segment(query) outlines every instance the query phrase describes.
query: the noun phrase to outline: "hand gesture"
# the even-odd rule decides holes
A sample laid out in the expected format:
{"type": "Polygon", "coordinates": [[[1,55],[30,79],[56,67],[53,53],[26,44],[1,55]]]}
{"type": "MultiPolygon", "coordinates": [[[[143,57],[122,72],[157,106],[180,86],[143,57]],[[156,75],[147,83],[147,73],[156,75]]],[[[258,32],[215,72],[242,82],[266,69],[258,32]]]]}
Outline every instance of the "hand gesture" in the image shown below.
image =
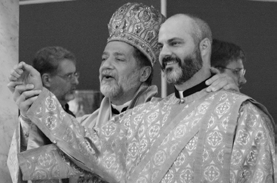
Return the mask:
{"type": "Polygon", "coordinates": [[[26,113],[41,91],[42,89],[42,83],[40,73],[31,66],[23,62],[20,62],[19,64],[15,66],[11,72],[9,79],[8,87],[13,94],[13,98],[19,108],[22,115],[25,116],[26,113]]]}
{"type": "Polygon", "coordinates": [[[9,80],[8,87],[12,93],[13,92],[14,92],[16,86],[21,84],[28,85],[26,84],[30,84],[34,85],[34,89],[36,89],[41,90],[43,86],[42,85],[41,77],[39,72],[31,66],[25,63],[25,62],[21,62],[13,68],[10,75],[9,80]]]}

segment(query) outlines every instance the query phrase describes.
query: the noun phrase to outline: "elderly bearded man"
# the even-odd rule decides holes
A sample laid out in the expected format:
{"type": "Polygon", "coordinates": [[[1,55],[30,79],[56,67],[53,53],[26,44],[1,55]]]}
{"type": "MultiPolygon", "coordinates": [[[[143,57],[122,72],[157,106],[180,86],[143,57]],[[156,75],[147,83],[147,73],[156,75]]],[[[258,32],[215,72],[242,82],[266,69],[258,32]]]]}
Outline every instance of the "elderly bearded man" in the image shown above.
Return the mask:
{"type": "MultiPolygon", "coordinates": [[[[110,35],[108,39],[107,44],[103,52],[101,65],[99,70],[100,88],[101,92],[105,96],[101,103],[100,108],[91,114],[78,119],[81,124],[91,129],[97,129],[101,123],[101,121],[109,121],[113,116],[132,108],[137,105],[150,101],[153,97],[157,95],[158,91],[156,86],[151,85],[153,76],[153,64],[157,61],[159,51],[157,46],[158,34],[160,24],[164,21],[164,17],[156,10],[152,7],[136,3],[127,3],[118,9],[113,15],[108,25],[110,35]]],[[[16,89],[23,91],[22,86],[20,86],[16,89]]],[[[10,87],[13,91],[15,83],[14,83],[10,87]]],[[[73,177],[70,182],[74,182],[73,177]]],[[[12,160],[17,158],[8,158],[12,160]]],[[[19,177],[17,175],[12,177],[19,177]]],[[[19,167],[15,165],[14,167],[19,167]]]]}
{"type": "MultiPolygon", "coordinates": [[[[99,175],[105,180],[112,182],[121,181],[134,182],[139,175],[135,168],[140,167],[140,163],[147,163],[146,155],[152,143],[157,147],[154,142],[160,143],[156,138],[164,135],[158,135],[160,130],[165,130],[167,126],[171,124],[168,117],[174,118],[175,113],[180,112],[177,110],[171,110],[170,106],[174,103],[167,103],[168,98],[160,101],[155,101],[140,105],[133,110],[128,111],[126,115],[122,119],[120,114],[109,121],[101,121],[98,128],[90,129],[79,125],[74,120],[69,118],[62,112],[60,107],[55,104],[55,100],[50,92],[44,89],[37,99],[33,98],[29,100],[31,103],[36,100],[27,113],[27,115],[57,146],[46,146],[38,149],[19,154],[21,168],[25,179],[41,179],[42,174],[39,170],[47,171],[45,178],[54,178],[58,176],[67,176],[69,169],[61,169],[66,167],[67,163],[61,164],[65,160],[61,156],[62,152],[57,149],[58,146],[76,165],[87,171],[90,171],[99,175]],[[142,122],[142,115],[131,115],[143,109],[146,107],[148,112],[158,109],[165,118],[157,123],[152,123],[157,116],[151,114],[146,120],[142,122]],[[48,170],[54,167],[59,170],[58,174],[45,170],[35,157],[39,155],[43,160],[46,156],[51,159],[55,157],[55,162],[52,162],[48,170]],[[47,106],[51,113],[46,117],[44,112],[45,103],[44,102],[46,96],[47,106]],[[34,111],[34,105],[38,107],[42,110],[40,114],[34,111]],[[45,118],[48,119],[46,126],[42,127],[42,123],[44,124],[45,118]],[[134,138],[142,138],[140,142],[134,138]],[[26,167],[27,161],[31,166],[26,167]],[[42,117],[39,123],[38,116],[42,117]],[[30,163],[29,158],[33,159],[30,163]],[[141,125],[142,128],[136,128],[141,125]],[[165,101],[166,105],[162,106],[165,101]],[[57,117],[52,118],[53,115],[57,117]],[[172,111],[174,114],[170,114],[172,111]],[[34,114],[38,117],[33,116],[34,114]]],[[[32,73],[35,71],[30,67],[25,64],[25,68],[32,73]]],[[[33,90],[27,94],[31,96],[40,92],[33,90]]],[[[27,108],[25,107],[22,111],[25,112],[27,108]]],[[[153,174],[155,179],[157,174],[153,174]]],[[[169,98],[174,96],[172,94],[169,98]]]]}

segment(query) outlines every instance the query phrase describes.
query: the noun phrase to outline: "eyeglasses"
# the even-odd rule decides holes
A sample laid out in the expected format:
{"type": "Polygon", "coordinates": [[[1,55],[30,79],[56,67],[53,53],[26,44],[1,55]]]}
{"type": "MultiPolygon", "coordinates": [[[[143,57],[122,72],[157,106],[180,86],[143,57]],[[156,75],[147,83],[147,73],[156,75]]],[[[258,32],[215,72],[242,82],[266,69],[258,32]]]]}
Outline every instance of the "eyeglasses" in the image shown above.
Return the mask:
{"type": "Polygon", "coordinates": [[[240,76],[244,76],[246,72],[246,70],[242,68],[238,68],[234,69],[226,67],[218,67],[221,68],[226,69],[231,71],[236,75],[240,76]]]}
{"type": "Polygon", "coordinates": [[[78,79],[80,77],[80,73],[78,72],[73,72],[75,73],[70,73],[63,76],[59,75],[56,75],[63,79],[69,82],[75,80],[73,79],[78,79]]]}

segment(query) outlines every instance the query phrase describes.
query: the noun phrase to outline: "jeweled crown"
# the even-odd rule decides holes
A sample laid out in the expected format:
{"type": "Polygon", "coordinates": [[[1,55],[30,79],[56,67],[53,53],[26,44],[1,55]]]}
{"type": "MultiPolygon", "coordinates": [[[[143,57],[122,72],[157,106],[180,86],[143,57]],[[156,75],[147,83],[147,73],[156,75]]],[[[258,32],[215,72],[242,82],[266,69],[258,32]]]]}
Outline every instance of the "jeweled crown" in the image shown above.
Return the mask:
{"type": "Polygon", "coordinates": [[[117,10],[112,16],[108,25],[109,35],[108,42],[113,41],[122,41],[130,44],[138,49],[147,56],[153,66],[156,61],[157,61],[159,53],[158,42],[158,34],[160,26],[165,20],[164,16],[157,10],[153,7],[148,6],[140,3],[126,3],[117,10]]]}

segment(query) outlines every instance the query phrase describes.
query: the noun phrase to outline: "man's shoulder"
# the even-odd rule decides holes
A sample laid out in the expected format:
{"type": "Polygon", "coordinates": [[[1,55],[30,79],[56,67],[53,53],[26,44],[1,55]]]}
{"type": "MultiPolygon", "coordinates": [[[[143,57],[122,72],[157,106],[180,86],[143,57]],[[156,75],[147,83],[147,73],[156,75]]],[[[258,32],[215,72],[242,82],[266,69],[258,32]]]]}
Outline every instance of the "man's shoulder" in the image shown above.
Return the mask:
{"type": "Polygon", "coordinates": [[[216,94],[225,95],[223,94],[228,95],[234,95],[241,96],[245,96],[250,97],[248,96],[247,95],[235,90],[225,90],[223,89],[215,92],[211,92],[211,94],[216,93],[216,94]]]}
{"type": "Polygon", "coordinates": [[[222,96],[227,95],[230,97],[231,101],[240,101],[239,108],[240,111],[247,115],[252,115],[261,117],[262,121],[266,121],[265,122],[270,129],[274,129],[275,127],[274,120],[271,115],[268,111],[266,107],[262,104],[249,96],[239,92],[230,90],[222,90],[217,92],[222,96]]]}
{"type": "Polygon", "coordinates": [[[233,109],[237,110],[239,112],[240,116],[247,116],[251,117],[248,119],[252,119],[254,117],[258,117],[260,122],[269,129],[270,129],[270,132],[275,131],[275,127],[274,120],[269,112],[265,106],[249,96],[239,92],[228,90],[219,90],[221,91],[214,92],[209,94],[210,97],[217,98],[220,104],[221,104],[227,101],[228,105],[233,106],[233,109]]]}
{"type": "Polygon", "coordinates": [[[239,101],[239,100],[243,101],[250,100],[255,100],[253,99],[249,96],[238,91],[232,90],[220,90],[215,92],[210,92],[207,96],[207,97],[211,97],[211,96],[216,98],[223,99],[227,98],[231,101],[239,101]]]}
{"type": "Polygon", "coordinates": [[[242,102],[242,106],[248,106],[257,108],[258,111],[262,111],[263,112],[268,113],[268,112],[265,106],[256,100],[249,96],[243,93],[237,91],[231,90],[222,90],[215,92],[218,96],[222,97],[227,96],[225,97],[229,97],[229,99],[238,100],[240,98],[242,102]]]}

